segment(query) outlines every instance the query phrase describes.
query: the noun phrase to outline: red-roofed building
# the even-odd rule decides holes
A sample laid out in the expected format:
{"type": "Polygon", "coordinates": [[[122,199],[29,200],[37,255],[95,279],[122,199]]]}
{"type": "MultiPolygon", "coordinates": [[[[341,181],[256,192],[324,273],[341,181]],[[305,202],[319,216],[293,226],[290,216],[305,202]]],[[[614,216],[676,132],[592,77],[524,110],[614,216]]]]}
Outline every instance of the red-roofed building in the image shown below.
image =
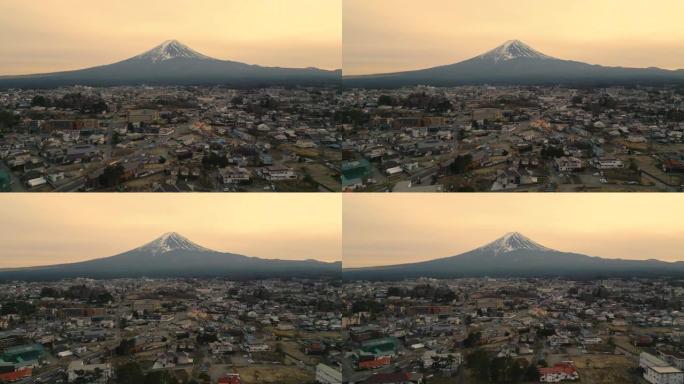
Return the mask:
{"type": "Polygon", "coordinates": [[[217,384],[241,384],[241,382],[239,374],[235,373],[231,374],[228,374],[225,376],[218,379],[217,384]]]}
{"type": "Polygon", "coordinates": [[[27,368],[18,370],[12,372],[0,373],[0,382],[12,382],[20,380],[32,376],[32,368],[27,368]]]}
{"type": "Polygon", "coordinates": [[[384,356],[378,358],[369,360],[361,361],[358,362],[358,368],[361,369],[375,369],[380,367],[389,365],[391,361],[389,356],[384,356]]]}
{"type": "Polygon", "coordinates": [[[552,383],[556,383],[567,380],[570,381],[578,380],[579,376],[573,363],[571,362],[562,362],[556,364],[552,367],[544,368],[539,368],[540,382],[552,383]]]}
{"type": "Polygon", "coordinates": [[[397,372],[393,373],[384,373],[376,374],[370,377],[361,383],[365,384],[413,384],[417,381],[412,381],[412,377],[409,373],[403,372],[397,372]]]}

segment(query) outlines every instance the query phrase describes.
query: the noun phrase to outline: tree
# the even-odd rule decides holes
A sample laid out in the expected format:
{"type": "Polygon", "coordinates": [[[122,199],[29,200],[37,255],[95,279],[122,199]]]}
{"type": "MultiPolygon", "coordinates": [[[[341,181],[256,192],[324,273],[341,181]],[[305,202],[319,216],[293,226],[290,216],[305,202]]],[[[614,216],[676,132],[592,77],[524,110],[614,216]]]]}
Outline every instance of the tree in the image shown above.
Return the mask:
{"type": "Polygon", "coordinates": [[[393,287],[389,287],[387,292],[387,296],[399,296],[399,297],[407,295],[406,294],[406,290],[400,287],[391,286],[393,287]]]}
{"type": "Polygon", "coordinates": [[[450,289],[447,287],[438,287],[435,291],[433,298],[434,301],[440,303],[447,303],[451,302],[457,298],[456,294],[450,289]]]}
{"type": "Polygon", "coordinates": [[[110,165],[105,168],[103,172],[99,177],[98,180],[100,184],[106,187],[114,187],[120,184],[122,180],[124,169],[120,163],[115,165],[110,165]]]}
{"type": "Polygon", "coordinates": [[[635,159],[634,158],[630,158],[629,163],[629,170],[634,171],[632,172],[637,172],[639,171],[639,167],[635,159]]]}
{"type": "Polygon", "coordinates": [[[450,167],[450,171],[454,174],[462,174],[470,168],[472,161],[472,155],[467,154],[465,155],[457,155],[450,167]]]}
{"type": "Polygon", "coordinates": [[[150,372],[145,376],[144,384],[178,384],[178,380],[171,373],[167,371],[156,371],[150,372]]]}
{"type": "Polygon", "coordinates": [[[285,352],[283,348],[282,343],[278,342],[275,349],[275,352],[282,360],[285,356],[285,352]]]}
{"type": "Polygon", "coordinates": [[[130,362],[116,368],[116,383],[124,384],[135,383],[145,383],[145,376],[139,364],[135,362],[130,362]]]}
{"type": "Polygon", "coordinates": [[[524,376],[523,376],[525,381],[535,382],[539,381],[539,373],[537,365],[533,363],[529,365],[525,371],[524,376]]]}
{"type": "Polygon", "coordinates": [[[334,121],[341,124],[351,124],[356,127],[361,126],[369,122],[371,117],[369,113],[367,113],[360,109],[344,109],[342,110],[335,111],[334,116],[334,121]]]}
{"type": "Polygon", "coordinates": [[[458,141],[462,141],[464,140],[466,136],[466,132],[465,129],[458,129],[457,134],[457,139],[458,141]]]}
{"type": "Polygon", "coordinates": [[[36,306],[28,302],[22,301],[11,301],[11,302],[2,303],[2,307],[0,307],[0,315],[6,315],[13,314],[18,315],[22,317],[29,317],[37,312],[36,306]]]}
{"type": "Polygon", "coordinates": [[[495,357],[490,363],[489,371],[491,382],[509,381],[509,377],[508,372],[508,362],[509,358],[499,357],[495,357]]]}
{"type": "Polygon", "coordinates": [[[44,96],[40,95],[35,95],[37,96],[34,96],[31,102],[31,106],[33,107],[35,106],[44,107],[48,106],[48,101],[44,96]]]}
{"type": "Polygon", "coordinates": [[[378,99],[378,105],[382,106],[383,105],[387,106],[391,106],[395,105],[395,101],[391,96],[383,94],[378,99]]]}
{"type": "Polygon", "coordinates": [[[20,120],[19,116],[10,111],[0,110],[0,128],[12,128],[20,124],[20,120]]]}
{"type": "Polygon", "coordinates": [[[121,340],[119,345],[115,349],[115,353],[119,356],[126,356],[131,354],[135,345],[135,339],[125,339],[121,340]]]}
{"type": "Polygon", "coordinates": [[[50,287],[44,287],[41,289],[40,296],[42,297],[46,297],[57,298],[62,296],[61,292],[57,289],[50,287]]]}
{"type": "Polygon", "coordinates": [[[564,156],[564,150],[561,148],[553,146],[550,146],[542,148],[541,152],[541,156],[543,159],[547,159],[556,158],[564,156]]]}
{"type": "Polygon", "coordinates": [[[486,351],[478,349],[466,356],[466,364],[473,372],[478,379],[486,382],[490,380],[490,359],[486,351]]]}
{"type": "Polygon", "coordinates": [[[464,347],[468,348],[473,347],[479,344],[481,337],[481,332],[477,331],[475,332],[470,332],[465,340],[463,341],[464,347]]]}

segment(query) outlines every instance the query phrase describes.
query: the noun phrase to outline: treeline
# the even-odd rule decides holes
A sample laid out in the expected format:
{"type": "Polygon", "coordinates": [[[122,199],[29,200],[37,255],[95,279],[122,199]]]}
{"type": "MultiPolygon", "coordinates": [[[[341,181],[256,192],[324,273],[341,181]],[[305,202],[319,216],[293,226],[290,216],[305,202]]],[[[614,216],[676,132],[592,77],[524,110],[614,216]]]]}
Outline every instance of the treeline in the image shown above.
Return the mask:
{"type": "Polygon", "coordinates": [[[36,306],[31,303],[24,301],[10,301],[8,302],[3,302],[0,308],[0,315],[4,316],[7,315],[17,315],[24,318],[31,316],[37,312],[36,306]]]}
{"type": "MultiPolygon", "coordinates": [[[[168,371],[161,370],[145,373],[137,362],[129,362],[116,368],[116,378],[113,383],[120,384],[138,383],[143,384],[180,384],[179,380],[168,371]]],[[[188,383],[199,383],[196,381],[192,380],[188,383]]]]}
{"type": "Polygon", "coordinates": [[[472,370],[476,378],[484,382],[497,383],[539,382],[539,376],[538,369],[535,363],[530,364],[526,359],[522,358],[515,359],[510,357],[492,357],[485,351],[481,349],[477,349],[466,356],[466,366],[472,370]]]}
{"type": "Polygon", "coordinates": [[[19,125],[20,121],[20,116],[16,115],[11,111],[5,110],[0,110],[0,129],[7,128],[13,128],[18,125],[19,125]]]}
{"type": "Polygon", "coordinates": [[[41,297],[62,298],[68,299],[83,300],[91,304],[105,304],[113,300],[113,296],[105,289],[100,287],[89,287],[85,285],[74,285],[65,290],[62,290],[57,288],[47,287],[42,288],[40,295],[41,297]]]}
{"type": "Polygon", "coordinates": [[[355,127],[359,127],[364,125],[370,122],[371,116],[367,113],[360,109],[352,108],[345,108],[347,109],[338,110],[334,112],[333,119],[335,123],[342,124],[349,124],[355,127]]]}
{"type": "Polygon", "coordinates": [[[41,107],[56,107],[62,109],[69,109],[76,110],[83,114],[100,114],[103,112],[108,112],[109,109],[106,103],[102,98],[88,95],[84,95],[81,93],[70,93],[58,98],[54,99],[41,95],[34,96],[31,102],[32,107],[38,106],[41,107]]]}
{"type": "Polygon", "coordinates": [[[387,296],[392,296],[407,297],[427,299],[439,303],[448,303],[458,298],[457,296],[452,290],[445,286],[438,286],[436,287],[429,284],[421,284],[409,289],[402,287],[393,286],[388,288],[387,296]]]}
{"type": "Polygon", "coordinates": [[[435,113],[444,113],[450,111],[453,107],[450,101],[446,97],[438,95],[429,95],[424,92],[416,92],[408,95],[407,97],[403,98],[387,95],[380,95],[376,103],[381,106],[400,106],[406,108],[416,108],[435,113]]]}

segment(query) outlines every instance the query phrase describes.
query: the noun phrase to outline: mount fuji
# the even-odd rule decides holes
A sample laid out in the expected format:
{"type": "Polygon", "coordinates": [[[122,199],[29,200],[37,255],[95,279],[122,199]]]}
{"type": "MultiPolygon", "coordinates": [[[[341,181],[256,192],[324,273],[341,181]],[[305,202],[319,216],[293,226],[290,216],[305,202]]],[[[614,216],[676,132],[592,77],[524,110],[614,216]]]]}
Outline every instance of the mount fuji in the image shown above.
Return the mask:
{"type": "Polygon", "coordinates": [[[0,76],[0,88],[49,88],[76,85],[101,86],[132,85],[224,85],[239,87],[281,85],[338,85],[341,80],[341,70],[333,71],[311,68],[287,68],[252,65],[234,61],[216,59],[202,54],[175,40],[168,40],[148,51],[117,63],[72,71],[18,76],[0,76]]]}
{"type": "Polygon", "coordinates": [[[555,58],[540,52],[519,40],[510,40],[497,47],[481,55],[453,64],[418,70],[392,73],[355,76],[344,76],[343,82],[346,87],[394,87],[421,84],[425,85],[444,86],[480,84],[505,85],[573,85],[577,86],[624,85],[642,84],[647,85],[684,84],[684,70],[669,70],[657,68],[632,68],[599,66],[576,61],[555,58]]]}
{"type": "Polygon", "coordinates": [[[73,263],[35,267],[6,269],[0,270],[0,280],[51,280],[80,277],[98,278],[149,277],[225,277],[233,279],[265,278],[272,277],[339,277],[341,270],[341,263],[337,262],[330,263],[313,260],[298,261],[294,260],[266,259],[216,251],[203,247],[176,233],[170,232],[142,246],[114,256],[73,263]]]}
{"type": "Polygon", "coordinates": [[[386,280],[423,277],[445,278],[468,277],[551,277],[555,276],[581,278],[646,276],[684,276],[684,262],[667,262],[656,260],[639,260],[609,259],[555,250],[544,246],[516,232],[508,233],[492,242],[476,249],[454,256],[414,263],[362,268],[344,268],[343,278],[353,280],[386,280]]]}

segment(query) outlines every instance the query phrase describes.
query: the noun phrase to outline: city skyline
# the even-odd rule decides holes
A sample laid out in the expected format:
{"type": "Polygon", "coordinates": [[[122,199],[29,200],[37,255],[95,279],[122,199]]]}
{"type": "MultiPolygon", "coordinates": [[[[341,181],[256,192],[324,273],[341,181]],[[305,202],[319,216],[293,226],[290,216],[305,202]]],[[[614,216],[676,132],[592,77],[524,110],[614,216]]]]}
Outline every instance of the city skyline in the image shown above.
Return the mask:
{"type": "Polygon", "coordinates": [[[309,194],[284,195],[270,194],[211,195],[199,194],[162,195],[128,194],[88,194],[81,197],[67,194],[45,195],[9,194],[5,196],[0,238],[4,246],[0,253],[0,269],[76,262],[111,256],[139,247],[168,232],[177,232],[196,244],[213,250],[271,259],[299,260],[312,259],[330,262],[341,260],[341,217],[338,212],[341,197],[333,195],[309,194]]]}
{"type": "Polygon", "coordinates": [[[341,69],[341,0],[333,0],[322,2],[311,0],[280,1],[276,0],[237,1],[228,2],[211,0],[199,4],[184,0],[136,2],[127,0],[106,4],[97,4],[83,0],[53,1],[37,3],[9,0],[0,4],[0,44],[3,48],[3,54],[0,58],[0,75],[18,75],[73,70],[113,63],[142,53],[168,40],[177,40],[208,56],[224,60],[238,61],[266,66],[297,67],[318,67],[324,69],[341,69]]]}
{"type": "Polygon", "coordinates": [[[499,0],[465,1],[432,0],[418,3],[404,0],[394,1],[383,0],[371,2],[356,0],[348,0],[343,3],[343,69],[345,75],[375,74],[420,69],[459,62],[484,53],[509,40],[519,39],[545,54],[558,58],[608,66],[641,67],[659,67],[665,69],[684,69],[684,60],[680,53],[684,48],[684,31],[679,27],[675,17],[684,11],[684,3],[670,0],[659,0],[656,7],[653,3],[609,0],[598,3],[585,0],[570,2],[548,2],[540,0],[528,0],[517,2],[513,8],[509,2],[499,0]]]}
{"type": "Polygon", "coordinates": [[[684,261],[684,241],[681,237],[684,227],[676,218],[684,212],[683,199],[676,195],[661,195],[655,200],[651,194],[531,194],[504,194],[437,194],[345,195],[343,202],[343,267],[348,268],[401,264],[428,260],[457,255],[485,245],[510,232],[519,232],[543,246],[561,251],[615,259],[657,259],[665,261],[684,261]]]}

